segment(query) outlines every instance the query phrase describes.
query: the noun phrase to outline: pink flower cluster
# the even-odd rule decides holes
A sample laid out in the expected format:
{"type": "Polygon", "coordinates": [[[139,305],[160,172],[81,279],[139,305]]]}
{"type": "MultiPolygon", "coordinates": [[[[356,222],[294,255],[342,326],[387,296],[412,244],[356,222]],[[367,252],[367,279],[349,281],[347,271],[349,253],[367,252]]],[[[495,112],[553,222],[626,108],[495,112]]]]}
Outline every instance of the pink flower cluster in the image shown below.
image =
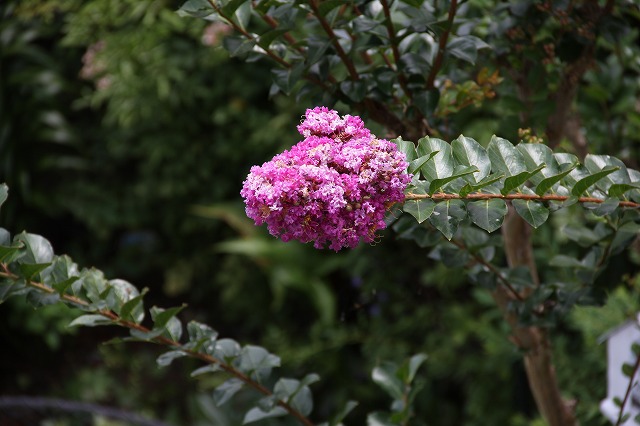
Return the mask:
{"type": "Polygon", "coordinates": [[[360,241],[373,242],[377,231],[385,227],[384,217],[387,209],[393,204],[404,200],[404,191],[411,178],[406,172],[407,164],[404,154],[398,151],[395,144],[385,140],[378,139],[366,128],[360,117],[347,115],[340,117],[336,111],[323,107],[306,110],[305,120],[297,127],[305,139],[262,165],[252,167],[241,192],[246,204],[246,213],[258,226],[266,222],[269,232],[285,241],[294,239],[305,243],[313,241],[316,248],[327,247],[337,251],[344,247],[354,248],[360,241]]]}

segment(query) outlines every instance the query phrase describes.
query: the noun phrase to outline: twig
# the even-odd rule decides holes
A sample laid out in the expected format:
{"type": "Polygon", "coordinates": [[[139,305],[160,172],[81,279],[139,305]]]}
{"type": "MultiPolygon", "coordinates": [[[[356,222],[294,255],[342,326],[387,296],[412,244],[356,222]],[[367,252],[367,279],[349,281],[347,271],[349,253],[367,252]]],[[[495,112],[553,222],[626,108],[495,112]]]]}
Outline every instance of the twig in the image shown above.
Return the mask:
{"type": "MultiPolygon", "coordinates": [[[[477,193],[472,193],[468,194],[464,197],[458,194],[438,193],[432,195],[426,194],[418,194],[408,193],[405,197],[405,201],[424,199],[431,199],[436,201],[440,200],[463,199],[477,200],[490,199],[520,200],[539,201],[565,201],[572,197],[567,196],[553,195],[543,195],[543,196],[531,194],[509,194],[505,195],[499,194],[477,193]]],[[[593,197],[579,197],[577,202],[584,203],[602,203],[607,200],[593,197]]],[[[640,203],[629,201],[619,201],[619,207],[640,208],[640,203]]]]}
{"type": "MultiPolygon", "coordinates": [[[[158,336],[149,340],[165,346],[170,346],[178,349],[193,358],[199,359],[209,364],[216,364],[224,371],[234,376],[259,392],[267,396],[274,395],[271,391],[259,383],[254,381],[250,377],[239,371],[232,366],[221,361],[209,355],[200,353],[186,348],[180,343],[163,336],[158,336]]],[[[143,333],[150,333],[152,330],[137,323],[125,320],[111,310],[96,310],[95,313],[111,320],[114,324],[143,333]]],[[[283,408],[292,416],[305,426],[315,426],[312,422],[289,404],[282,400],[278,400],[276,404],[283,408]]],[[[60,298],[66,302],[79,307],[87,307],[91,304],[78,297],[66,294],[61,294],[60,298]]],[[[50,294],[58,294],[55,290],[42,283],[37,282],[27,281],[27,285],[31,286],[39,291],[50,294]]],[[[0,277],[9,279],[13,281],[18,281],[20,277],[10,272],[0,272],[0,277]]],[[[3,271],[8,271],[8,267],[5,263],[1,263],[3,271]]]]}
{"type": "Polygon", "coordinates": [[[633,387],[634,379],[640,366],[640,354],[637,354],[636,361],[634,366],[633,371],[630,377],[628,386],[626,390],[624,398],[620,406],[619,414],[616,422],[614,426],[621,426],[624,413],[624,408],[630,396],[633,387]]]}
{"type": "Polygon", "coordinates": [[[451,240],[450,242],[455,245],[459,248],[466,251],[473,257],[475,262],[480,264],[494,274],[497,278],[512,294],[517,300],[521,302],[525,300],[513,287],[509,282],[497,268],[489,262],[488,262],[480,256],[475,253],[473,253],[467,248],[465,244],[459,241],[455,240],[451,240]]]}
{"type": "Polygon", "coordinates": [[[338,41],[337,37],[331,26],[320,13],[317,0],[311,0],[309,4],[314,13],[314,15],[319,22],[325,32],[329,36],[338,55],[347,68],[347,69],[353,81],[361,79],[353,63],[344,50],[338,41]]]}
{"type": "Polygon", "coordinates": [[[429,74],[426,81],[426,89],[433,89],[435,78],[440,69],[441,68],[448,38],[452,28],[457,8],[457,0],[451,0],[448,16],[447,25],[444,31],[439,38],[439,45],[437,54],[429,74]]]}

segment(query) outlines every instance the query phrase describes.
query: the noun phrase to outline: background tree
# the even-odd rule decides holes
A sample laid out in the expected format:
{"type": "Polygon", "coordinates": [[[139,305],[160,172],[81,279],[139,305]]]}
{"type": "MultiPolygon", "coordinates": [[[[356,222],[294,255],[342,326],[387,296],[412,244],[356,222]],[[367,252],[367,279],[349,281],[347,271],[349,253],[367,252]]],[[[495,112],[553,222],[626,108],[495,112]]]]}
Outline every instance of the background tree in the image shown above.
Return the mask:
{"type": "MultiPolygon", "coordinates": [[[[1,178],[12,186],[11,202],[3,206],[3,226],[16,231],[25,228],[50,236],[59,251],[73,253],[75,259],[160,291],[170,303],[189,301],[189,314],[243,340],[262,344],[280,355],[291,371],[318,371],[324,380],[315,387],[321,417],[349,398],[362,401],[349,420],[360,425],[366,413],[387,402],[383,395],[369,385],[368,374],[379,359],[397,359],[423,350],[431,356],[422,375],[426,386],[415,403],[416,417],[434,424],[526,424],[535,412],[517,352],[507,338],[509,331],[485,291],[468,281],[464,273],[442,267],[463,265],[468,259],[439,247],[427,258],[415,254],[414,243],[385,237],[384,244],[339,254],[318,253],[298,245],[281,245],[246,223],[237,194],[248,167],[296,141],[293,129],[305,106],[333,103],[343,113],[352,111],[380,124],[376,134],[416,141],[427,134],[449,140],[464,132],[486,145],[494,132],[512,140],[541,138],[583,157],[588,152],[616,154],[633,167],[637,157],[637,6],[577,2],[570,5],[478,2],[406,2],[269,4],[186,2],[183,11],[223,22],[180,19],[169,2],[75,2],[15,3],[4,6],[5,52],[11,71],[3,76],[4,98],[13,100],[3,126],[4,165],[1,178]],[[247,67],[206,45],[213,39],[241,58],[269,60],[247,67]],[[296,94],[301,108],[275,93],[296,94]],[[247,271],[245,255],[254,260],[260,269],[247,271]],[[271,74],[275,104],[266,101],[271,74]],[[34,168],[33,152],[40,153],[34,168]],[[17,125],[28,116],[29,125],[17,125]]],[[[554,319],[559,379],[567,394],[581,396],[576,410],[583,424],[602,424],[595,408],[601,396],[583,392],[603,381],[603,357],[577,357],[575,351],[599,351],[592,338],[602,325],[585,322],[587,310],[578,309],[554,319]]],[[[584,216],[572,212],[553,215],[551,223],[533,233],[533,250],[518,258],[504,239],[508,264],[543,265],[560,252],[582,255],[591,247],[583,227],[571,235],[566,226],[584,216]],[[561,228],[573,242],[554,239],[561,228]]],[[[633,254],[616,257],[616,268],[610,267],[592,287],[590,303],[602,304],[614,287],[620,301],[636,280],[633,254]]],[[[111,403],[120,395],[135,407],[167,398],[134,391],[121,394],[121,385],[105,373],[103,391],[93,398],[111,403]]],[[[4,340],[10,342],[32,314],[12,298],[4,340]]],[[[531,232],[519,222],[505,226],[504,235],[525,246],[531,232]]],[[[6,383],[7,392],[43,393],[29,378],[6,383]]],[[[550,282],[556,271],[530,268],[531,278],[550,282]]],[[[603,311],[613,324],[625,314],[607,306],[603,311]]],[[[176,404],[173,420],[183,423],[187,404],[176,404]]],[[[98,382],[95,371],[84,380],[81,373],[69,383],[98,382]]],[[[117,367],[118,348],[101,349],[117,367]]],[[[203,380],[201,390],[213,386],[203,380]]],[[[28,326],[35,332],[43,323],[28,326]]],[[[402,235],[402,221],[395,228],[402,235]]]]}

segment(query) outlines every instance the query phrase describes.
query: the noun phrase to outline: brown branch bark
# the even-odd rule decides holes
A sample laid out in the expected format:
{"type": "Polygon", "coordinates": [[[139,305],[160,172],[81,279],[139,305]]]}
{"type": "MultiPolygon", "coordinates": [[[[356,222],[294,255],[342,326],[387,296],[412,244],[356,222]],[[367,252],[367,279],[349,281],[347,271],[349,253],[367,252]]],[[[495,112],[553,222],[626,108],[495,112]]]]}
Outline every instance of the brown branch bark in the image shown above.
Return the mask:
{"type": "MultiPolygon", "coordinates": [[[[468,194],[464,197],[458,194],[440,193],[436,193],[431,195],[427,194],[417,194],[409,193],[405,195],[405,201],[424,199],[431,199],[437,201],[441,200],[462,199],[476,200],[489,199],[498,199],[511,200],[516,199],[538,201],[566,201],[571,197],[556,195],[541,195],[516,193],[503,195],[501,194],[477,193],[472,193],[468,194]]],[[[577,201],[580,203],[602,203],[607,200],[591,197],[579,197],[577,201]]],[[[630,208],[640,208],[640,203],[629,201],[620,201],[619,206],[630,208]]]]}
{"type": "MultiPolygon", "coordinates": [[[[578,424],[574,416],[573,404],[565,401],[562,397],[553,365],[551,344],[546,330],[535,326],[521,326],[515,313],[509,308],[510,302],[514,301],[513,295],[506,291],[503,286],[499,286],[492,294],[497,304],[501,309],[506,320],[512,328],[512,335],[514,343],[524,352],[524,364],[530,388],[539,411],[542,416],[550,426],[570,426],[578,424]]],[[[502,233],[505,245],[505,252],[509,267],[514,268],[520,266],[528,267],[534,284],[539,286],[539,279],[532,248],[530,227],[511,207],[502,227],[502,233]]],[[[532,290],[520,296],[526,298],[532,290]]]]}

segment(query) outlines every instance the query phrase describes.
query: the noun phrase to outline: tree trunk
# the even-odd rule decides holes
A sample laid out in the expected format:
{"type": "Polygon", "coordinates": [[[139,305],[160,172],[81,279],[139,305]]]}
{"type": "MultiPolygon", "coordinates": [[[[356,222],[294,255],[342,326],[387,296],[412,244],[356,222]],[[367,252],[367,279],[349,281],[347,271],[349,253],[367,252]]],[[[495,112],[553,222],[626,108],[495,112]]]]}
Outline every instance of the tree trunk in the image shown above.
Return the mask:
{"type": "MultiPolygon", "coordinates": [[[[578,426],[574,413],[574,403],[563,400],[558,384],[552,360],[552,353],[550,341],[546,330],[538,327],[519,325],[517,316],[509,307],[510,303],[517,302],[514,295],[503,286],[499,286],[492,294],[513,331],[512,340],[524,353],[524,364],[530,388],[539,411],[542,416],[550,426],[578,426]]],[[[539,286],[539,280],[536,266],[534,261],[530,235],[530,226],[511,208],[505,220],[502,230],[506,254],[509,267],[525,266],[529,268],[533,283],[539,286]]],[[[526,299],[531,291],[519,295],[526,299]]]]}

